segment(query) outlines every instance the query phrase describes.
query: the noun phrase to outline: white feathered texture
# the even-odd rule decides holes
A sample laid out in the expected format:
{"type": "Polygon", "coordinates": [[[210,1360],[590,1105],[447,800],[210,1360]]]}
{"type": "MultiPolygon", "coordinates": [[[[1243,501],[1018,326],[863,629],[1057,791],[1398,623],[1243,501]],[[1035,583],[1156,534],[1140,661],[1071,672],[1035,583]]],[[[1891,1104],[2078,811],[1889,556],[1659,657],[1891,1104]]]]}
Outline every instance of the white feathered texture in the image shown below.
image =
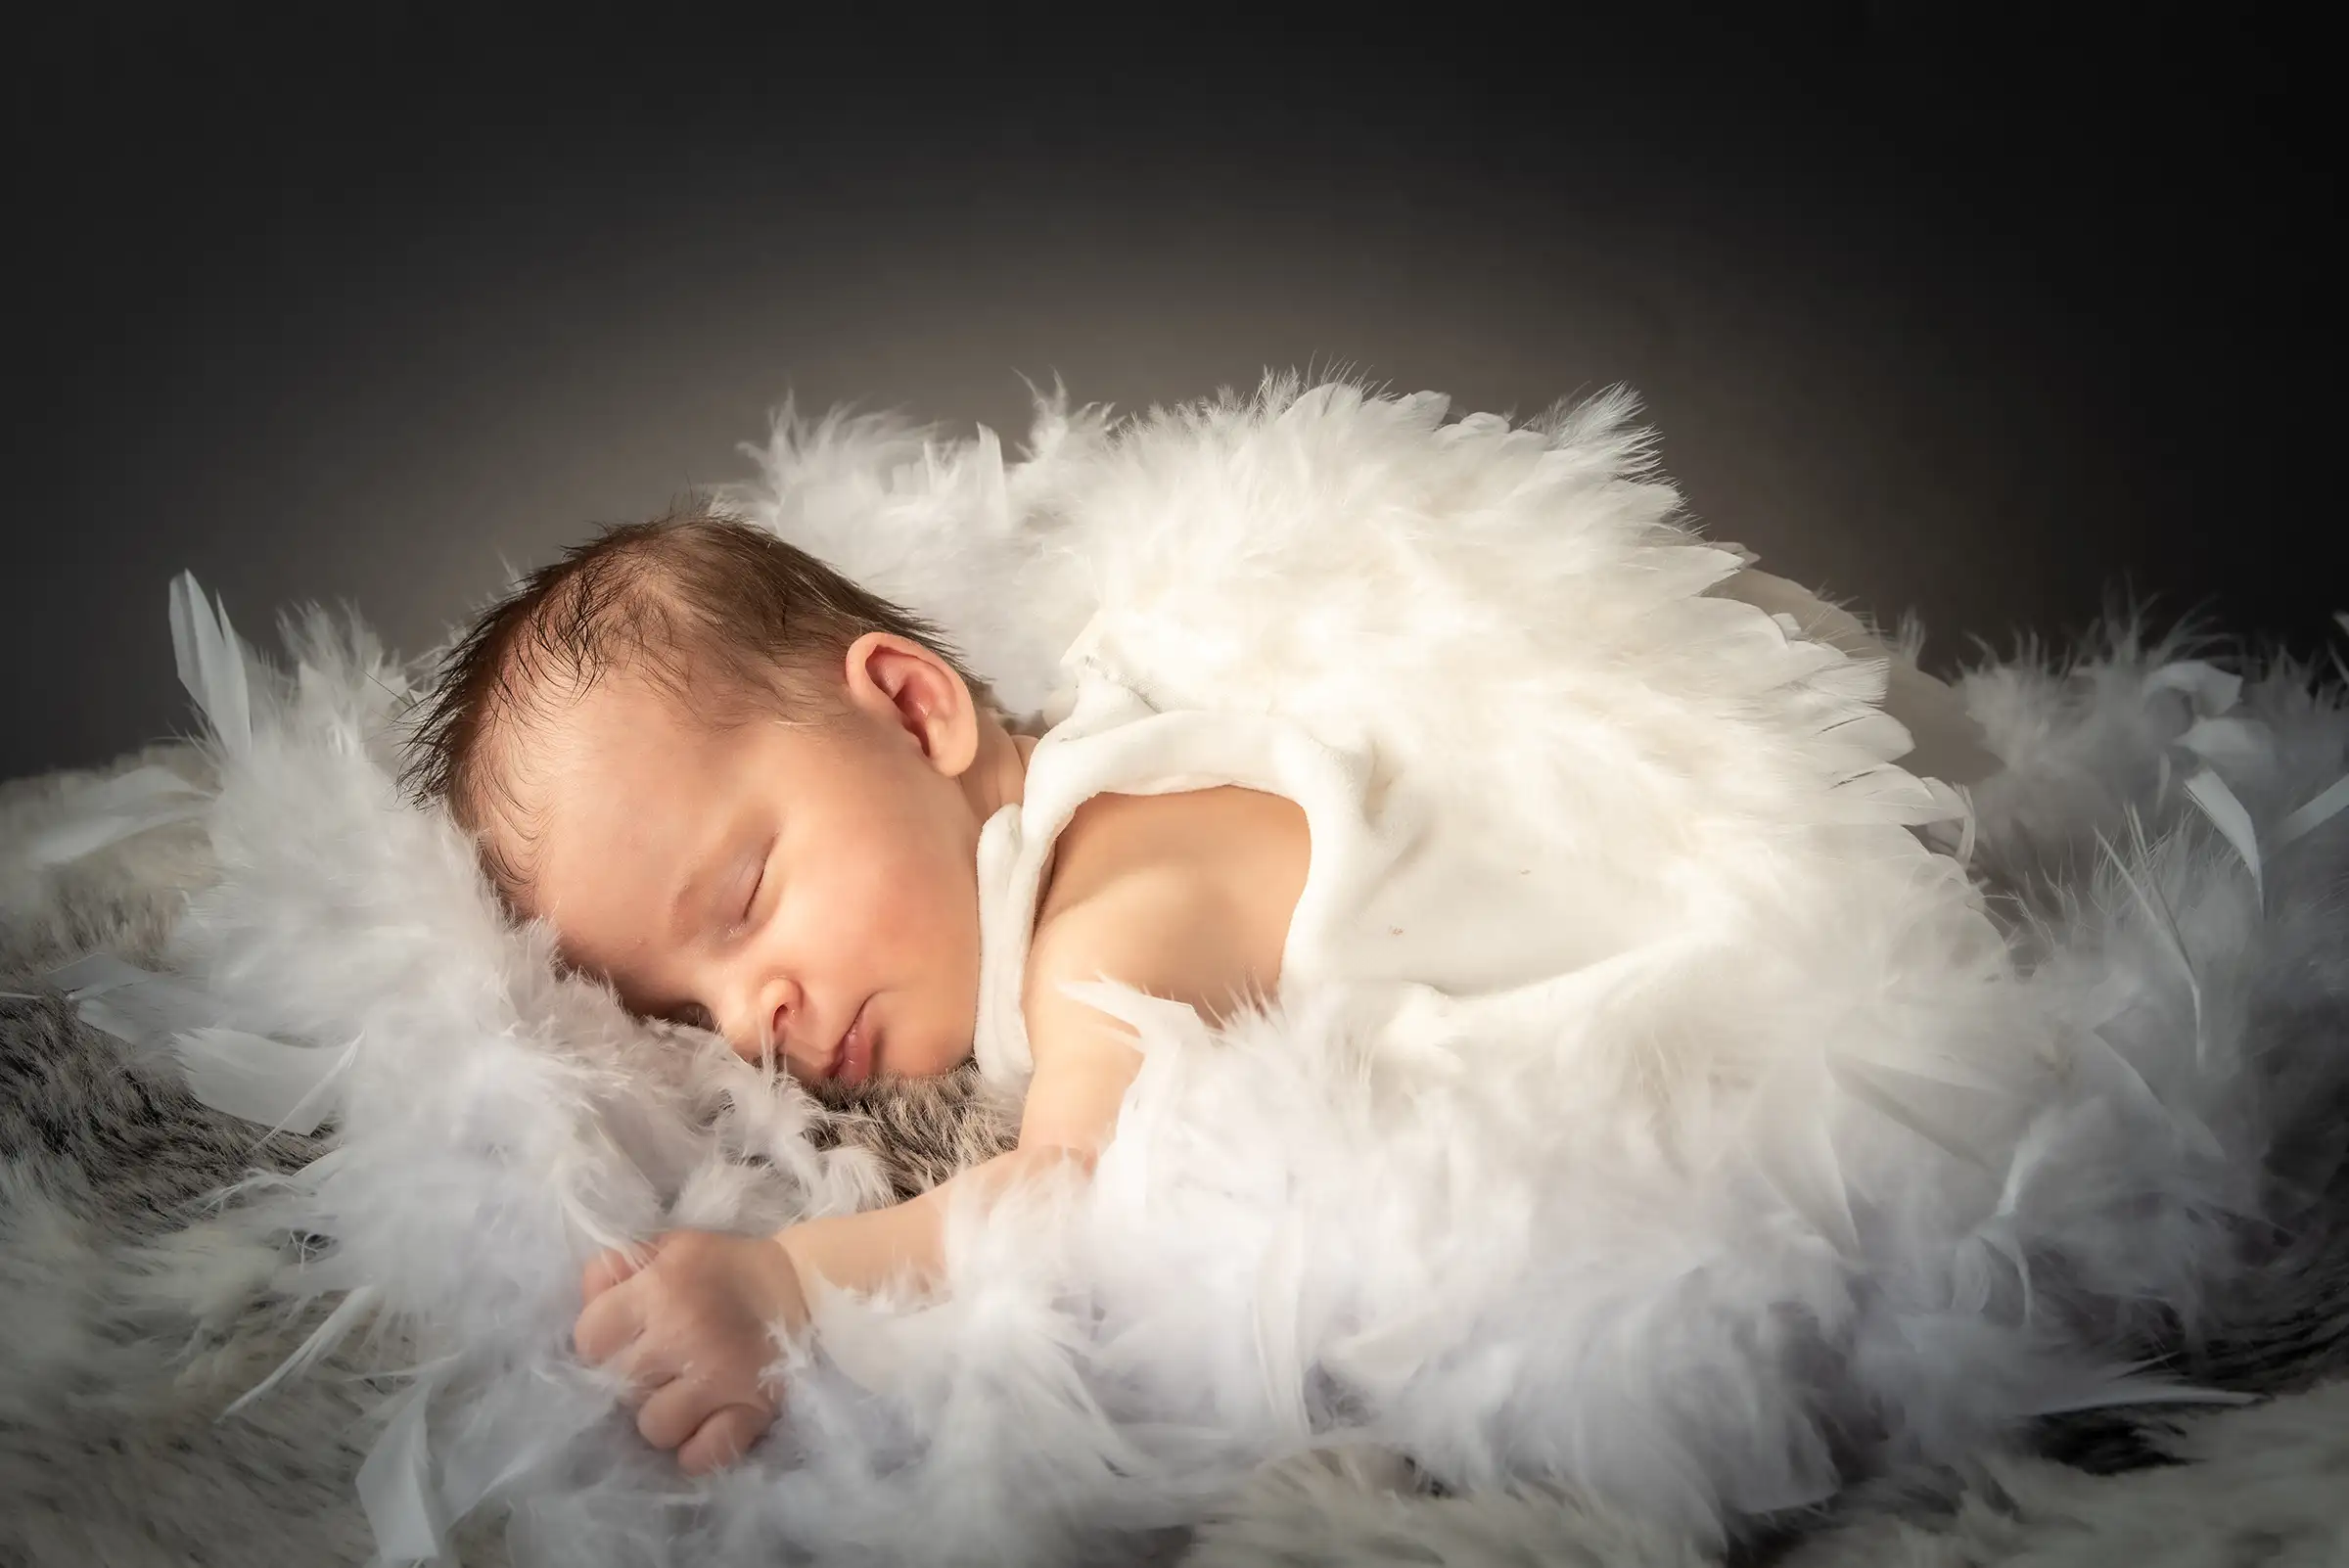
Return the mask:
{"type": "Polygon", "coordinates": [[[1741,1516],[1814,1501],[1878,1458],[1948,1453],[2032,1413],[2180,1393],[2122,1361],[2149,1320],[2191,1314],[2258,1196],[2274,1082],[2313,1104],[2337,1091],[2337,1062],[2254,1063],[2258,1007],[2342,994],[2339,820],[2272,840],[2349,766],[2339,697],[2280,678],[2246,698],[2208,666],[2131,646],[2085,668],[2098,694],[2060,702],[2044,670],[1984,669],[1966,687],[2009,771],[1966,801],[1897,766],[1909,736],[1879,709],[1886,674],[1711,589],[1751,557],[1683,524],[1620,395],[1529,424],[1275,377],[1261,392],[1127,420],[1043,399],[1027,460],[876,416],[780,423],[757,483],[722,499],[943,626],[1014,711],[1054,713],[1073,642],[1161,705],[1280,712],[1377,757],[1394,808],[1470,812],[1587,894],[1578,964],[1464,1037],[1337,989],[1300,988],[1223,1030],[1119,987],[1094,994],[1139,1030],[1146,1058],[1095,1180],[953,1218],[944,1300],[824,1303],[820,1347],[795,1354],[787,1417],[743,1466],[698,1489],[678,1481],[566,1353],[580,1266],[596,1247],[684,1222],[753,1230],[880,1198],[869,1167],[810,1145],[811,1104],[693,1036],[632,1023],[596,988],[555,976],[543,935],[510,929],[452,826],[398,801],[385,733],[409,682],[361,633],[314,616],[292,631],[296,675],[265,674],[191,593],[177,618],[224,744],[210,826],[223,876],[182,922],[180,962],[214,994],[223,1027],[307,1048],[339,1122],[333,1153],[275,1192],[287,1225],[322,1240],[289,1291],[350,1294],[341,1330],[381,1313],[423,1350],[361,1487],[388,1559],[420,1560],[459,1513],[509,1507],[522,1563],[1131,1561],[1148,1533],[1206,1518],[1263,1461],[1338,1441],[1398,1449],[1453,1490],[1565,1486],[1602,1500],[1591,1516],[1710,1551],[1741,1516]],[[1980,833],[1979,853],[2086,844],[2052,914],[2004,932],[1957,859],[1927,852],[1914,826],[1980,833]],[[2265,852],[2257,893],[2236,842],[2265,852]]]}

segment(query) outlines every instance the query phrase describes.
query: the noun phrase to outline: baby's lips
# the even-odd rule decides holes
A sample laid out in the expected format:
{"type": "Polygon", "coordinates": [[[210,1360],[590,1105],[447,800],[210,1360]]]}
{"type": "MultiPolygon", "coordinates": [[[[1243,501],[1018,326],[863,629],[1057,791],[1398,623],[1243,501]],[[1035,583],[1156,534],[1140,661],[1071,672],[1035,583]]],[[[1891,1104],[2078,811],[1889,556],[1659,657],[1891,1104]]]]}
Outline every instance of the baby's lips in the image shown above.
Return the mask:
{"type": "Polygon", "coordinates": [[[828,1056],[823,1076],[828,1080],[838,1078],[848,1070],[856,1057],[855,1045],[861,1029],[867,1032],[863,1043],[869,1053],[870,1041],[869,1035],[870,1025],[866,1017],[869,1001],[861,1004],[837,1041],[828,1056]]]}

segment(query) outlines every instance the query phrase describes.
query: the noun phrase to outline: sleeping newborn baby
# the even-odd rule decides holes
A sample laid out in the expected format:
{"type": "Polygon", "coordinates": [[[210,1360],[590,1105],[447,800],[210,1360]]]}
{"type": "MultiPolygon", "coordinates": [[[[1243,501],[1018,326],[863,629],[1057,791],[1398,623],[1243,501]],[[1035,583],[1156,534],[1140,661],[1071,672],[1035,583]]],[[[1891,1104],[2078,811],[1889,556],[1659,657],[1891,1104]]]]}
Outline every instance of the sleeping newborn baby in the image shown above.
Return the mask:
{"type": "MultiPolygon", "coordinates": [[[[735,1459],[776,1417],[775,1333],[804,1330],[816,1282],[851,1292],[939,1278],[945,1205],[961,1193],[987,1199],[1045,1166],[1090,1170],[1141,1062],[1129,1027],[1062,989],[1105,978],[1193,1007],[1210,1025],[1276,994],[1287,966],[1331,970],[1338,929],[1368,921],[1395,937],[1374,967],[1467,992],[1505,980],[1506,951],[1447,937],[1446,890],[1401,847],[1379,845],[1340,758],[1236,715],[1158,711],[1101,671],[1082,680],[1066,716],[1039,736],[1022,732],[933,628],[754,526],[691,514],[615,530],[533,575],[459,643],[412,744],[411,782],[476,835],[485,867],[516,913],[550,925],[566,962],[608,983],[629,1010],[716,1032],[741,1055],[817,1083],[945,1074],[967,1060],[1024,1092],[1017,1148],[901,1205],[796,1224],[769,1238],[675,1230],[633,1256],[606,1252],[586,1267],[576,1347],[627,1384],[642,1436],[698,1474],[735,1459]]],[[[1799,587],[1747,570],[1718,590],[1801,622],[1807,633],[1893,666],[1886,707],[1915,738],[1910,770],[1968,784],[1996,767],[1953,693],[1799,587]]],[[[1539,932],[1548,891],[1511,880],[1523,899],[1506,923],[1539,932]]]]}

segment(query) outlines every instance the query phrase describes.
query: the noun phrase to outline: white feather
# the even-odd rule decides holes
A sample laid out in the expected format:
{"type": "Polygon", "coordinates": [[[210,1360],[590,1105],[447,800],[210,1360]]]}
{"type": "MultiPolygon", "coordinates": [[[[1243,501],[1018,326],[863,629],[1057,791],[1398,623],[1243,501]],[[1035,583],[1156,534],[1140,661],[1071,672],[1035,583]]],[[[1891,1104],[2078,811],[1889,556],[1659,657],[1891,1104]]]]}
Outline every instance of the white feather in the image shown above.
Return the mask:
{"type": "Polygon", "coordinates": [[[190,1091],[207,1106],[276,1130],[307,1135],[333,1111],[328,1097],[336,1079],[356,1060],[355,1044],[340,1052],[291,1045],[238,1030],[217,1027],[182,1032],[173,1040],[190,1091]]]}
{"type": "Polygon", "coordinates": [[[2196,1064],[2208,1065],[2208,1038],[2200,981],[2175,914],[2146,872],[2153,853],[2145,837],[2142,816],[2132,807],[2126,814],[2139,869],[2133,870],[2099,833],[2096,836],[2111,866],[2150,917],[2188,988],[2191,1001],[2196,1064]]]}
{"type": "Polygon", "coordinates": [[[232,756],[246,755],[252,747],[252,695],[245,650],[222,608],[205,594],[191,574],[181,573],[170,585],[170,620],[179,679],[207,720],[220,745],[232,756]]]}
{"type": "Polygon", "coordinates": [[[2273,839],[2278,850],[2285,847],[2349,807],[2349,776],[2344,776],[2286,816],[2276,828],[2273,839]]]}
{"type": "Polygon", "coordinates": [[[125,988],[149,983],[165,978],[131,964],[115,954],[101,951],[82,955],[49,971],[45,978],[49,984],[78,1001],[125,988]]]}
{"type": "Polygon", "coordinates": [[[377,1311],[384,1292],[372,1286],[360,1285],[350,1289],[296,1351],[259,1382],[228,1406],[222,1414],[231,1415],[265,1396],[287,1378],[302,1374],[345,1341],[351,1332],[377,1311]]]}
{"type": "Polygon", "coordinates": [[[444,1527],[438,1516],[438,1499],[431,1467],[428,1427],[433,1382],[421,1378],[394,1399],[388,1410],[389,1422],[361,1467],[356,1482],[357,1493],[378,1545],[379,1555],[388,1566],[431,1562],[442,1557],[444,1527]]]}
{"type": "Polygon", "coordinates": [[[23,851],[24,863],[33,868],[67,865],[150,829],[199,817],[208,798],[193,784],[168,768],[150,765],[124,771],[72,795],[68,815],[46,828],[23,851]]]}
{"type": "Polygon", "coordinates": [[[2186,793],[2233,846],[2251,876],[2256,905],[2264,909],[2266,901],[2265,886],[2257,834],[2247,811],[2222,776],[2207,767],[2191,775],[2185,784],[2186,793]]]}

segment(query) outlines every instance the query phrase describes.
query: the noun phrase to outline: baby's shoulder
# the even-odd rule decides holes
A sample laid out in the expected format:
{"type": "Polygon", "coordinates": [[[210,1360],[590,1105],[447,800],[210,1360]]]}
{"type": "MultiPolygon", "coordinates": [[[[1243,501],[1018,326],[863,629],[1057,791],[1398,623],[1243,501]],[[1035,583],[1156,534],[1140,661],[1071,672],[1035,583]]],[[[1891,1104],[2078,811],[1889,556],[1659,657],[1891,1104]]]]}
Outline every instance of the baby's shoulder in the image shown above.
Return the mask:
{"type": "Polygon", "coordinates": [[[1305,878],[1311,849],[1302,808],[1283,797],[1230,786],[1155,795],[1100,794],[1082,807],[1054,845],[1052,868],[1040,899],[1027,977],[1032,995],[1042,982],[1106,975],[1220,1015],[1234,994],[1274,991],[1290,920],[1305,878]]]}

